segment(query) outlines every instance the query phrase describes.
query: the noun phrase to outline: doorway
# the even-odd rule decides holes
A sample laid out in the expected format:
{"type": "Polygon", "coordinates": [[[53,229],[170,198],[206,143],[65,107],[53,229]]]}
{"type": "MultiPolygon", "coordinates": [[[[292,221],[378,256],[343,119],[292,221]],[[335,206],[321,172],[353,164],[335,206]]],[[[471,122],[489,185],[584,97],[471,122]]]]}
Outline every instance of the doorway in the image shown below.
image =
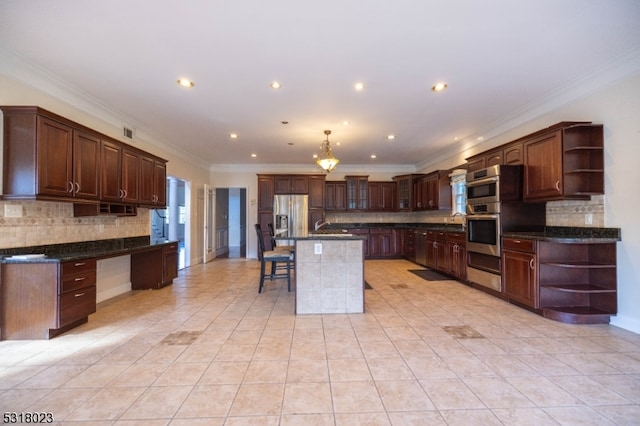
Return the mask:
{"type": "Polygon", "coordinates": [[[216,257],[241,258],[246,257],[246,188],[216,188],[215,193],[215,225],[216,257]]]}
{"type": "Polygon", "coordinates": [[[167,207],[164,209],[150,209],[151,223],[151,242],[153,243],[165,240],[178,241],[179,255],[178,269],[183,269],[190,265],[189,247],[190,205],[190,182],[174,177],[167,177],[167,207]]]}

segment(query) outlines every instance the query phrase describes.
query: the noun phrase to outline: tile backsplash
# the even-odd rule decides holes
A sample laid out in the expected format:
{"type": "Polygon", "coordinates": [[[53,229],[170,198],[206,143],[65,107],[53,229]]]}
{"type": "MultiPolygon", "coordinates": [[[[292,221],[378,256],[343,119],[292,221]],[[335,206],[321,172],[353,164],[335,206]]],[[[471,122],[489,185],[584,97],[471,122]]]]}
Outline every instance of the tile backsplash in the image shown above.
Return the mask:
{"type": "Polygon", "coordinates": [[[114,215],[108,215],[85,217],[73,217],[73,203],[40,201],[0,201],[0,248],[12,248],[96,240],[142,236],[150,235],[150,216],[147,209],[138,209],[138,216],[124,217],[118,217],[114,215]]]}

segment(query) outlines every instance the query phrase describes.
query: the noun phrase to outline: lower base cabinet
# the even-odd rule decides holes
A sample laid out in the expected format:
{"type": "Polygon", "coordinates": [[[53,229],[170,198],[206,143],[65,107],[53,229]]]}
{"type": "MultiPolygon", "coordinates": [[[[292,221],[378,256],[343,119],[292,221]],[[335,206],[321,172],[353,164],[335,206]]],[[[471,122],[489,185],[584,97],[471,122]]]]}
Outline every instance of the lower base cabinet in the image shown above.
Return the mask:
{"type": "Polygon", "coordinates": [[[132,290],[157,289],[164,287],[172,283],[173,279],[177,277],[178,263],[178,243],[169,243],[133,253],[131,255],[131,278],[132,290]]]}
{"type": "Polygon", "coordinates": [[[96,312],[96,259],[88,259],[84,261],[60,263],[51,262],[39,263],[6,263],[1,265],[2,283],[0,287],[0,328],[2,333],[0,339],[7,340],[49,339],[87,321],[89,315],[96,312]]]}
{"type": "Polygon", "coordinates": [[[502,287],[505,294],[509,300],[514,301],[535,309],[538,308],[537,274],[536,261],[536,242],[532,240],[525,240],[504,238],[502,244],[502,287]]]}

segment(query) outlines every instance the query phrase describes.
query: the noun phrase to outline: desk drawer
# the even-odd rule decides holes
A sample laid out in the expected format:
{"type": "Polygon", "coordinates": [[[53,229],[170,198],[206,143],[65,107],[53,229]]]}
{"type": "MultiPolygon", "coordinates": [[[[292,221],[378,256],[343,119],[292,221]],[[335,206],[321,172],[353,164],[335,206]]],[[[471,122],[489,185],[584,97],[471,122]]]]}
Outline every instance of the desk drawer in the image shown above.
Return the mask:
{"type": "Polygon", "coordinates": [[[63,281],[67,276],[83,273],[89,271],[96,271],[96,259],[86,259],[84,260],[69,262],[62,263],[62,277],[63,281]]]}
{"type": "Polygon", "coordinates": [[[91,286],[78,289],[74,291],[63,294],[59,296],[60,305],[59,308],[59,323],[58,328],[80,319],[84,318],[91,314],[96,312],[96,285],[91,285],[91,286]]]}
{"type": "Polygon", "coordinates": [[[502,245],[503,249],[520,251],[530,253],[536,253],[536,245],[534,240],[524,239],[507,238],[503,238],[502,245]]]}

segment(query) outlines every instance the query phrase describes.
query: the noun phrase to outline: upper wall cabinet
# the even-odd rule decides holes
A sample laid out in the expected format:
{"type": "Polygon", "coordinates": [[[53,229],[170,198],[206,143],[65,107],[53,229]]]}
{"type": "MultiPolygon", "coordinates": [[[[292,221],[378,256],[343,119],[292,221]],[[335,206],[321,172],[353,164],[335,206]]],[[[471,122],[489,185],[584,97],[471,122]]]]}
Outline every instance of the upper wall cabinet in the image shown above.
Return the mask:
{"type": "Polygon", "coordinates": [[[68,199],[72,201],[99,200],[100,136],[84,129],[75,129],[53,114],[47,114],[42,110],[32,107],[19,107],[15,108],[1,107],[4,113],[4,150],[3,199],[36,199],[53,200],[68,199]]]}
{"type": "Polygon", "coordinates": [[[523,149],[523,144],[522,140],[515,141],[490,150],[467,159],[467,171],[471,172],[495,165],[522,165],[524,160],[523,149]]]}
{"type": "MultiPolygon", "coordinates": [[[[90,205],[115,202],[134,206],[139,203],[142,181],[146,182],[147,176],[141,174],[141,158],[151,157],[157,170],[166,168],[166,161],[109,138],[70,120],[34,106],[1,106],[4,117],[3,199],[36,199],[56,201],[66,201],[90,205]]],[[[166,170],[161,179],[156,179],[153,184],[159,200],[152,206],[157,207],[165,206],[166,170]]],[[[109,213],[113,210],[101,208],[82,210],[87,214],[92,211],[109,213]]],[[[156,172],[154,179],[161,174],[156,172]]]]}
{"type": "Polygon", "coordinates": [[[449,172],[444,170],[438,170],[415,179],[413,183],[413,192],[416,210],[444,210],[451,209],[451,190],[449,176],[449,172]]]}
{"type": "Polygon", "coordinates": [[[166,206],[166,163],[157,159],[144,155],[140,155],[140,162],[139,205],[157,208],[166,206]]]}
{"type": "Polygon", "coordinates": [[[591,195],[604,194],[604,158],[603,129],[602,125],[562,123],[535,135],[524,141],[524,183],[523,200],[537,202],[565,199],[589,199],[591,195]]]}
{"type": "Polygon", "coordinates": [[[308,176],[302,175],[274,175],[275,194],[309,194],[309,180],[308,176]]]}

